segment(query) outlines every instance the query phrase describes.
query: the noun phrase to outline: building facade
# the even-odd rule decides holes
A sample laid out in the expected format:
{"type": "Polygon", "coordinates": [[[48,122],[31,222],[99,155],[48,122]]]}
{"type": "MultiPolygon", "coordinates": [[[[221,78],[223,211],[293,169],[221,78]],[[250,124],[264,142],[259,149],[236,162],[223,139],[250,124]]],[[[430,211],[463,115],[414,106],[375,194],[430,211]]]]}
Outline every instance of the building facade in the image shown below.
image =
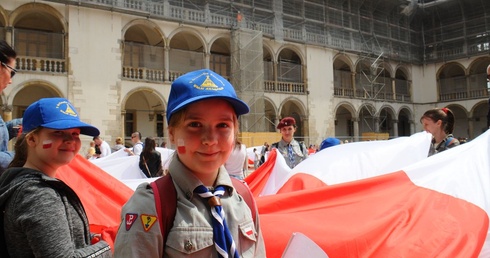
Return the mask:
{"type": "Polygon", "coordinates": [[[318,144],[326,137],[333,136],[351,141],[366,140],[366,135],[383,134],[390,138],[409,135],[422,130],[419,119],[426,110],[435,107],[449,107],[456,115],[455,136],[472,139],[485,131],[488,93],[485,70],[489,63],[490,2],[467,0],[480,5],[464,11],[465,19],[456,19],[454,12],[436,19],[433,12],[454,9],[451,3],[440,4],[434,0],[412,6],[412,0],[402,7],[387,0],[302,1],[282,0],[267,1],[101,0],[54,1],[0,0],[0,37],[10,43],[18,53],[17,64],[18,74],[1,96],[2,114],[5,119],[21,117],[27,106],[42,97],[64,97],[72,101],[83,119],[99,128],[104,139],[111,143],[120,135],[128,141],[133,130],[165,142],[166,134],[165,108],[172,81],[185,72],[208,67],[231,81],[240,97],[251,106],[251,113],[241,117],[241,132],[275,132],[275,126],[282,117],[293,116],[298,122],[297,136],[309,144],[318,144]]]}

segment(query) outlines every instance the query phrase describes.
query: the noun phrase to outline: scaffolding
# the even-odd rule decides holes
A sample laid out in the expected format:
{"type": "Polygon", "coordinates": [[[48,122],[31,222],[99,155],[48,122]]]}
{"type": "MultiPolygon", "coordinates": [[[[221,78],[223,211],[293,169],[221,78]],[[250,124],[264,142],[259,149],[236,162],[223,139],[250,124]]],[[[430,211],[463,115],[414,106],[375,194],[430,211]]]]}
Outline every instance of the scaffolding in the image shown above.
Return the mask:
{"type": "Polygon", "coordinates": [[[384,54],[382,46],[380,42],[383,38],[387,36],[386,31],[386,26],[380,27],[379,22],[376,27],[370,25],[378,22],[375,19],[371,24],[370,20],[376,9],[373,2],[365,2],[358,5],[358,12],[357,21],[359,25],[358,39],[355,43],[361,51],[358,52],[359,58],[359,66],[357,69],[359,83],[356,83],[360,89],[356,91],[356,96],[361,96],[364,109],[359,115],[359,120],[361,124],[360,129],[367,127],[367,130],[362,130],[368,132],[379,133],[378,119],[375,106],[377,96],[386,84],[378,82],[378,78],[383,72],[383,66],[379,65],[384,61],[384,54]],[[384,29],[385,32],[380,32],[384,29]]]}
{"type": "Polygon", "coordinates": [[[240,11],[247,20],[243,22],[244,28],[261,31],[264,37],[275,39],[327,47],[333,49],[355,53],[370,51],[362,48],[362,37],[375,36],[385,57],[393,61],[422,64],[459,59],[464,57],[488,54],[490,50],[490,0],[460,0],[456,1],[438,0],[261,0],[249,1],[222,0],[212,1],[178,0],[49,0],[47,1],[110,10],[140,16],[208,27],[231,28],[236,25],[236,13],[240,11]]]}
{"type": "Polygon", "coordinates": [[[264,112],[265,108],[264,99],[264,80],[263,57],[262,34],[260,31],[241,28],[232,30],[231,37],[231,81],[234,86],[238,96],[250,106],[250,113],[241,117],[241,132],[262,132],[266,131],[266,125],[267,121],[264,112]]]}

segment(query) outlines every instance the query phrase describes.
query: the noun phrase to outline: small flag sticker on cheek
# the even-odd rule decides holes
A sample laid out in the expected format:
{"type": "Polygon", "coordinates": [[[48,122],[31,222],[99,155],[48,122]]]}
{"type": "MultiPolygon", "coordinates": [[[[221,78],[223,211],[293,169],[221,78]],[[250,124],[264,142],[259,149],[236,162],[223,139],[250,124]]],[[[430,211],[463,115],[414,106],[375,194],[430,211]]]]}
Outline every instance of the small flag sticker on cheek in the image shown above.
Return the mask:
{"type": "Polygon", "coordinates": [[[182,139],[178,139],[177,141],[177,145],[178,153],[183,154],[185,154],[186,150],[185,146],[184,145],[184,140],[182,139]]]}
{"type": "Polygon", "coordinates": [[[52,140],[44,140],[43,143],[43,149],[47,149],[52,147],[52,140]]]}

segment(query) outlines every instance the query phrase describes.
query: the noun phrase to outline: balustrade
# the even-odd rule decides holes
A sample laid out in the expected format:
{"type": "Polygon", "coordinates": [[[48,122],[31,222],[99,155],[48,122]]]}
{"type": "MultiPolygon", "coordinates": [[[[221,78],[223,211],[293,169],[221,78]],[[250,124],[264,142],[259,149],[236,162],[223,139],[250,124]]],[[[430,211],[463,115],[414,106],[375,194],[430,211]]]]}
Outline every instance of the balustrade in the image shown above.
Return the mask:
{"type": "Polygon", "coordinates": [[[16,68],[20,71],[44,72],[55,73],[66,73],[66,60],[62,59],[57,59],[37,57],[32,57],[18,56],[16,60],[16,68]]]}

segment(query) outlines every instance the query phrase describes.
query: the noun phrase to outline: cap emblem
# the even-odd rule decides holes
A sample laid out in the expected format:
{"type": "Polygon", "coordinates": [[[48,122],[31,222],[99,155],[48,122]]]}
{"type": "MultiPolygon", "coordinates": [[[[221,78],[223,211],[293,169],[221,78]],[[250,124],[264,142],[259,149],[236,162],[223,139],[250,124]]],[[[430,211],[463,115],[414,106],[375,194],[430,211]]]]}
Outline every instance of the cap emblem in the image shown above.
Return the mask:
{"type": "Polygon", "coordinates": [[[59,102],[56,107],[59,109],[61,113],[75,117],[79,116],[78,115],[71,107],[71,105],[66,101],[61,101],[63,102],[59,102]],[[65,106],[62,106],[63,105],[65,106]]]}
{"type": "MultiPolygon", "coordinates": [[[[219,91],[224,89],[224,87],[220,87],[217,85],[216,85],[215,81],[210,78],[210,74],[208,73],[204,73],[199,76],[191,80],[191,84],[192,83],[200,77],[205,75],[206,77],[206,78],[201,84],[201,85],[194,84],[194,88],[201,90],[212,90],[219,91]]],[[[218,78],[214,78],[212,79],[218,80],[218,78]]],[[[220,80],[221,84],[224,84],[221,82],[220,80]]]]}

